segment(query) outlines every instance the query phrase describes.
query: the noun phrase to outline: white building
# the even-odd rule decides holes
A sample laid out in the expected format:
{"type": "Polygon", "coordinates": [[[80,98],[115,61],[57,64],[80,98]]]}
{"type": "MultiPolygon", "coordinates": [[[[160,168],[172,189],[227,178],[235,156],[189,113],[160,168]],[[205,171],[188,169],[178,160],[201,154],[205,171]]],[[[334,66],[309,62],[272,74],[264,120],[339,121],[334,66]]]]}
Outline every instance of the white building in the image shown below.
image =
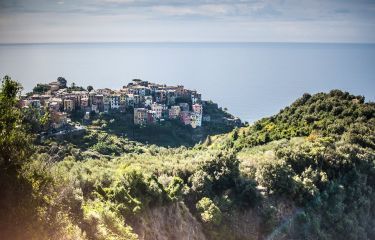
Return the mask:
{"type": "Polygon", "coordinates": [[[111,95],[111,109],[119,109],[120,105],[120,95],[111,95]]]}
{"type": "Polygon", "coordinates": [[[199,127],[202,126],[202,114],[194,113],[193,112],[190,116],[190,124],[192,127],[193,128],[199,127]]]}
{"type": "Polygon", "coordinates": [[[162,119],[163,106],[163,104],[153,103],[151,106],[152,111],[155,111],[156,115],[156,117],[160,119],[161,117],[162,119]]]}
{"type": "Polygon", "coordinates": [[[126,106],[134,107],[135,106],[134,95],[132,94],[126,94],[126,106]]]}
{"type": "Polygon", "coordinates": [[[145,107],[150,107],[151,106],[153,101],[152,100],[152,96],[145,96],[144,99],[144,103],[145,107]]]}

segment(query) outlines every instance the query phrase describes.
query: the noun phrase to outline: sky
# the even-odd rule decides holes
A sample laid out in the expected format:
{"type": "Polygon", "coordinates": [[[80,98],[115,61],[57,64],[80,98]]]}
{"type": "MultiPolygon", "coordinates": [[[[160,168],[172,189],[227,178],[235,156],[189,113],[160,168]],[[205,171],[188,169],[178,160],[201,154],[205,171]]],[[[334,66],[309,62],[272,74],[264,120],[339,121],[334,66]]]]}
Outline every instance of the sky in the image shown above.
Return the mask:
{"type": "Polygon", "coordinates": [[[37,43],[70,42],[320,42],[375,43],[375,0],[318,0],[314,1],[298,0],[277,0],[273,1],[259,0],[165,0],[65,0],[0,0],[0,43],[37,43]]]}

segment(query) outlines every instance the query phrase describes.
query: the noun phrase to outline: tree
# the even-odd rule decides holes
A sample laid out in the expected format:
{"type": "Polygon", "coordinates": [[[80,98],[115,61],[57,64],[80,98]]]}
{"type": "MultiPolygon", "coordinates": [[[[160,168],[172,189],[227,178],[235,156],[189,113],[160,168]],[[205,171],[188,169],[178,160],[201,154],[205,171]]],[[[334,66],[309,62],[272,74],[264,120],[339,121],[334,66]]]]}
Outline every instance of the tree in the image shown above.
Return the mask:
{"type": "Polygon", "coordinates": [[[58,77],[57,80],[60,86],[60,88],[66,88],[67,86],[67,80],[66,79],[62,77],[58,77]]]}
{"type": "Polygon", "coordinates": [[[271,191],[275,193],[288,195],[290,194],[294,195],[296,186],[293,178],[295,174],[292,168],[283,161],[273,162],[266,162],[260,165],[256,172],[256,180],[261,186],[266,187],[269,194],[271,191]]]}
{"type": "Polygon", "coordinates": [[[214,156],[211,160],[207,161],[200,166],[200,170],[204,172],[209,176],[208,178],[212,180],[212,190],[218,194],[225,190],[234,186],[236,180],[239,176],[240,172],[239,171],[239,162],[236,158],[234,154],[230,153],[225,153],[221,152],[214,156]]]}
{"type": "Polygon", "coordinates": [[[0,215],[0,230],[1,238],[8,239],[30,239],[25,230],[28,227],[38,233],[37,226],[32,226],[37,220],[36,209],[32,204],[32,187],[28,181],[24,178],[20,172],[22,166],[30,157],[32,153],[32,140],[25,127],[21,110],[17,107],[21,89],[21,85],[17,82],[13,80],[7,75],[3,79],[0,91],[0,197],[0,208],[2,212],[0,215]]]}
{"type": "Polygon", "coordinates": [[[47,84],[36,84],[38,85],[33,88],[33,93],[38,94],[43,94],[49,90],[50,90],[50,86],[47,84]]]}
{"type": "Polygon", "coordinates": [[[24,160],[25,161],[31,155],[31,137],[26,133],[26,129],[22,122],[22,115],[21,110],[17,107],[18,101],[18,97],[20,94],[22,88],[20,84],[12,79],[8,76],[4,76],[0,92],[0,166],[6,169],[11,168],[18,169],[24,160]]]}
{"type": "Polygon", "coordinates": [[[72,82],[70,87],[67,88],[68,93],[69,92],[74,91],[84,91],[84,88],[81,86],[77,86],[76,83],[72,82]]]}

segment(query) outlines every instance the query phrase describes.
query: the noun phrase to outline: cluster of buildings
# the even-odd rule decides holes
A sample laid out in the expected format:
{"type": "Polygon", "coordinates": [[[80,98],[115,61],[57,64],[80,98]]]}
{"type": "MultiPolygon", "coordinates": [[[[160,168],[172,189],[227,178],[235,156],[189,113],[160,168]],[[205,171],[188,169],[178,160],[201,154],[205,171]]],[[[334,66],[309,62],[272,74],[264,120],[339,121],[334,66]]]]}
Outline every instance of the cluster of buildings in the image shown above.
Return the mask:
{"type": "Polygon", "coordinates": [[[65,79],[49,83],[47,87],[48,90],[41,94],[33,94],[28,96],[24,96],[21,100],[21,106],[26,107],[31,106],[36,108],[45,109],[51,113],[52,127],[58,128],[67,123],[69,114],[76,110],[81,110],[85,112],[84,119],[90,119],[90,112],[102,112],[106,113],[110,111],[130,112],[134,112],[134,124],[139,125],[151,124],[170,119],[180,120],[184,125],[190,125],[194,128],[198,127],[202,125],[203,111],[201,96],[197,91],[185,89],[183,86],[168,86],[135,79],[131,82],[119,90],[114,90],[107,88],[88,91],[81,88],[67,88],[65,79]]]}
{"type": "Polygon", "coordinates": [[[134,124],[139,125],[153,124],[153,123],[170,119],[177,119],[186,125],[190,125],[194,128],[202,126],[203,108],[201,102],[201,95],[196,91],[186,89],[182,86],[169,86],[151,83],[137,79],[135,79],[126,86],[124,86],[121,90],[124,94],[125,98],[136,99],[133,104],[134,114],[134,124]]]}
{"type": "Polygon", "coordinates": [[[150,108],[143,107],[139,108],[134,108],[134,123],[138,125],[142,125],[155,123],[159,120],[174,119],[179,119],[182,123],[186,125],[190,125],[194,128],[201,126],[202,124],[203,109],[201,104],[198,103],[192,104],[190,111],[190,105],[187,103],[181,103],[174,105],[169,106],[165,104],[161,103],[153,102],[150,108]]]}

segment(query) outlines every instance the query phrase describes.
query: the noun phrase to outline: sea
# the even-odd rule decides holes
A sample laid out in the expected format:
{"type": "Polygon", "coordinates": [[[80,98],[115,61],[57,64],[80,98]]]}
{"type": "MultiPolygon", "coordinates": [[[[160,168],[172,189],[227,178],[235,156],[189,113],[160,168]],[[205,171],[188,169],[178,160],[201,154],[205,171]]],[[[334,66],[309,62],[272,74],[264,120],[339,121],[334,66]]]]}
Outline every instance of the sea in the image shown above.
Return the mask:
{"type": "Polygon", "coordinates": [[[375,44],[298,43],[50,43],[46,44],[0,44],[0,77],[8,75],[22,83],[25,92],[29,91],[38,83],[47,83],[55,80],[61,76],[67,79],[69,84],[73,83],[85,87],[91,85],[95,88],[120,88],[135,78],[170,85],[183,85],[187,88],[199,91],[205,100],[212,100],[242,120],[251,123],[261,118],[275,114],[305,93],[327,92],[333,89],[340,89],[356,95],[364,95],[367,101],[375,101],[375,44]]]}

